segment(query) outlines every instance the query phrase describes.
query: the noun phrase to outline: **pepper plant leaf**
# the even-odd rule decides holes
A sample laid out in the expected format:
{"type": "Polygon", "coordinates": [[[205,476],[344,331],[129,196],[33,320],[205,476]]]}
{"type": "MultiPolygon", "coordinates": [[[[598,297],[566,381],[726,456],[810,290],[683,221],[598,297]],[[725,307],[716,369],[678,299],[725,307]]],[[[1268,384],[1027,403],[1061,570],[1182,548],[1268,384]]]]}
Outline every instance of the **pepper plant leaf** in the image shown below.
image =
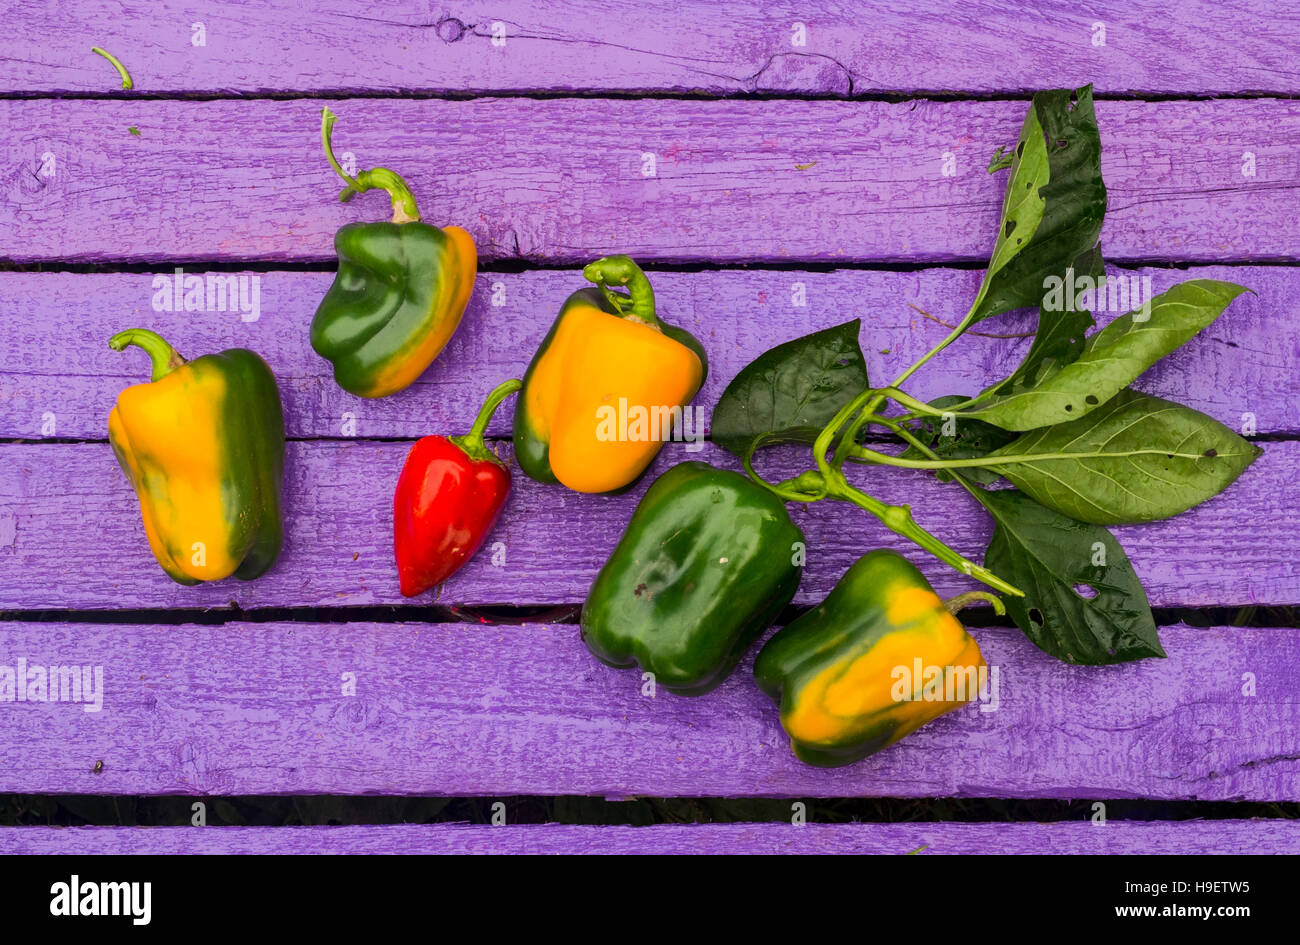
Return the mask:
{"type": "Polygon", "coordinates": [[[1009,489],[990,491],[976,488],[972,491],[995,519],[995,530],[983,564],[1026,592],[1024,598],[1008,597],[1004,599],[1008,614],[1035,645],[1064,662],[1086,665],[1103,665],[1164,655],[1144,589],[1123,548],[1106,528],[1073,520],[1042,505],[1020,491],[1009,489]]]}
{"type": "Polygon", "coordinates": [[[1053,457],[991,466],[1039,503],[1078,520],[1096,524],[1117,524],[1153,521],[1175,515],[1209,499],[1228,487],[1263,451],[1211,417],[1185,406],[1127,389],[1077,421],[1034,430],[989,453],[988,458],[1032,455],[1053,457]]]}
{"type": "Polygon", "coordinates": [[[769,350],[742,369],[723,392],[712,414],[711,435],[714,442],[743,459],[757,447],[784,443],[813,443],[822,429],[844,405],[867,389],[868,383],[866,365],[859,343],[860,320],[855,320],[780,344],[769,350]]]}
{"type": "MultiPolygon", "coordinates": [[[[1050,169],[1047,147],[1037,109],[1031,104],[1024,120],[1016,148],[1010,155],[1000,154],[990,164],[990,173],[1009,163],[1010,173],[1003,200],[997,237],[987,270],[971,312],[978,312],[988,293],[999,285],[998,277],[1003,269],[1032,239],[1043,218],[1046,202],[1040,191],[1049,183],[1050,169]]],[[[971,324],[988,316],[977,314],[971,324]]]]}
{"type": "Polygon", "coordinates": [[[1038,306],[1044,296],[1044,280],[1097,244],[1106,208],[1106,192],[1100,165],[1101,146],[1090,85],[1074,90],[1052,90],[1035,95],[1017,146],[1017,158],[1008,181],[998,239],[986,274],[968,317],[971,324],[1014,309],[1038,306]],[[1035,195],[1042,206],[1035,215],[1012,197],[1035,195]],[[1011,209],[1026,216],[1009,228],[1011,209]]]}
{"type": "Polygon", "coordinates": [[[1175,350],[1216,319],[1235,298],[1248,289],[1232,283],[1200,279],[1180,283],[1134,311],[1121,316],[1087,339],[1072,359],[1046,359],[1046,344],[1058,344],[1061,337],[1071,335],[1070,326],[1061,326],[1047,342],[1036,352],[1032,349],[1023,366],[989,398],[985,399],[967,415],[1009,430],[1023,431],[1075,420],[1108,401],[1160,359],[1175,350]]]}
{"type": "MultiPolygon", "coordinates": [[[[1047,305],[1040,306],[1038,324],[1034,339],[1021,364],[1010,376],[981,395],[981,402],[994,395],[1004,398],[1017,391],[1033,386],[1044,377],[1074,362],[1083,351],[1087,332],[1094,324],[1093,315],[1085,308],[1076,306],[1072,303],[1059,311],[1047,305]]],[[[1070,285],[1081,275],[1087,276],[1094,287],[1100,288],[1105,284],[1104,261],[1097,246],[1082,253],[1060,278],[1062,286],[1070,285]]]]}

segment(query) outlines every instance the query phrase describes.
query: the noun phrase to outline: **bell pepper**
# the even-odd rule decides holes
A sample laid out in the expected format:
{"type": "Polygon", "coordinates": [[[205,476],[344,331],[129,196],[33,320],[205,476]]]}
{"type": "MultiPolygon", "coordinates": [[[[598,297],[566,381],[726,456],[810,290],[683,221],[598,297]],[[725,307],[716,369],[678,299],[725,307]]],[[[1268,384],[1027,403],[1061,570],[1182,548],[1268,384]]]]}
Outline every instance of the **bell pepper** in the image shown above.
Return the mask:
{"type": "Polygon", "coordinates": [[[567,299],[527,370],[514,415],[514,448],[521,469],[533,479],[585,493],[615,493],[634,483],[651,463],[671,433],[673,415],[681,423],[682,411],[698,391],[707,373],[707,357],[701,344],[687,332],[664,322],[656,316],[653,290],[643,271],[627,256],[610,256],[586,266],[583,276],[598,286],[577,291],[567,299]],[[627,294],[610,289],[611,283],[628,287],[627,294]]]}
{"type": "Polygon", "coordinates": [[[114,335],[108,343],[115,352],[136,345],[152,358],[152,380],[123,390],[109,416],[108,437],[120,465],[136,491],[150,548],[164,572],[186,586],[233,576],[247,580],[263,575],[274,563],[282,546],[281,491],[284,461],[284,420],[279,392],[272,371],[260,357],[247,349],[232,349],[186,361],[160,335],[146,329],[130,329],[114,335]]]}
{"type": "Polygon", "coordinates": [[[769,626],[792,598],[800,582],[804,553],[803,536],[778,497],[744,476],[693,460],[671,467],[652,484],[637,507],[620,541],[596,578],[581,614],[581,637],[591,652],[604,663],[625,669],[637,665],[654,675],[656,684],[683,695],[700,695],[714,688],[728,676],[751,643],[769,626]]]}
{"type": "Polygon", "coordinates": [[[345,173],[335,159],[330,142],[335,116],[328,108],[323,109],[322,142],[331,167],[346,183],[339,200],[348,201],[358,193],[378,188],[391,195],[393,222],[355,223],[340,227],[334,241],[339,261],[338,274],[318,308],[311,324],[312,349],[332,363],[336,381],[343,389],[361,397],[378,398],[404,389],[423,373],[450,340],[464,313],[476,276],[477,258],[474,242],[466,231],[454,225],[440,228],[421,222],[415,198],[401,177],[383,166],[358,172],[354,178],[345,173]]]}
{"type": "Polygon", "coordinates": [[[479,549],[501,513],[511,489],[511,472],[484,443],[484,432],[498,404],[521,387],[521,381],[512,378],[492,390],[467,436],[424,436],[413,445],[401,470],[394,497],[394,545],[402,595],[412,597],[440,584],[462,567],[479,549]]]}
{"type": "MultiPolygon", "coordinates": [[[[976,697],[984,661],[976,642],[947,608],[917,568],[892,550],[869,551],[854,563],[821,604],[774,634],[760,650],[753,669],[757,684],[779,707],[781,721],[797,757],[815,766],[834,767],[850,764],[892,744],[928,722],[976,697]]],[[[1000,603],[990,594],[976,591],[948,603],[957,608],[974,597],[1000,603]]]]}

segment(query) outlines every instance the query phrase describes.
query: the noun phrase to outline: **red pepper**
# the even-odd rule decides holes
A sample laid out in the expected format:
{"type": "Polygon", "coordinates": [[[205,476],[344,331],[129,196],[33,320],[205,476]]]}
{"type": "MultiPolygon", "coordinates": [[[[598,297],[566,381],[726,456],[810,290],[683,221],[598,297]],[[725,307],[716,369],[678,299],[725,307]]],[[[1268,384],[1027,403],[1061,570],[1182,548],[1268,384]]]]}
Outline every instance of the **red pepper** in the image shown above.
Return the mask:
{"type": "Polygon", "coordinates": [[[500,384],[489,395],[468,435],[448,437],[433,435],[419,439],[408,454],[394,494],[394,544],[402,594],[411,598],[443,582],[473,557],[493,527],[510,493],[511,471],[486,446],[483,435],[494,410],[508,396],[522,388],[521,380],[513,379],[500,384]]]}

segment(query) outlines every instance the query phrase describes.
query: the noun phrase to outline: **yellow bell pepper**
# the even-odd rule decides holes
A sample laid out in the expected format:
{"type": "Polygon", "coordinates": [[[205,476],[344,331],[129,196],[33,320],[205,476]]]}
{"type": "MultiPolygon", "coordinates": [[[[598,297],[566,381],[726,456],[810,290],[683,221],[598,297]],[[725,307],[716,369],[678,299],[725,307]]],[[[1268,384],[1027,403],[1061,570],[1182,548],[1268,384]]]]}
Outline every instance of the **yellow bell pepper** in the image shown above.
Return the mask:
{"type": "Polygon", "coordinates": [[[664,323],[655,315],[653,290],[643,272],[626,255],[601,259],[585,268],[584,275],[599,287],[580,290],[569,297],[529,367],[517,402],[514,425],[515,455],[524,473],[541,482],[558,483],[583,494],[615,492],[629,486],[646,470],[673,431],[688,427],[683,412],[704,381],[708,362],[701,344],[686,331],[664,323]],[[609,282],[628,286],[628,294],[610,290],[609,282]]]}

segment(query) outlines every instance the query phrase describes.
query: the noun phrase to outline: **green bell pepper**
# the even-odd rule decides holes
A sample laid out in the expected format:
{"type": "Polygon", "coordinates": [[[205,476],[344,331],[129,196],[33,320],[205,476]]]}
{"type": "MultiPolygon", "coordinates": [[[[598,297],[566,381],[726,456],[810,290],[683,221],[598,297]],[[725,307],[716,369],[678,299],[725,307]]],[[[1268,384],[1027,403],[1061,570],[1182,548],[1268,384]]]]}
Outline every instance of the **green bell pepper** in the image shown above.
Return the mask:
{"type": "Polygon", "coordinates": [[[973,597],[1001,603],[982,591],[959,596],[945,605],[916,567],[894,551],[878,550],[864,555],[849,569],[822,603],[774,634],[759,652],[753,671],[758,684],[779,706],[781,722],[790,738],[795,756],[810,764],[831,768],[849,764],[887,747],[928,722],[976,697],[987,670],[978,645],[952,613],[973,597]]]}
{"type": "Polygon", "coordinates": [[[334,159],[330,137],[335,117],[327,107],[323,112],[322,141],[330,164],[347,184],[339,198],[347,201],[358,193],[377,188],[389,192],[393,209],[393,222],[357,223],[342,226],[335,235],[335,247],[339,260],[338,275],[321,302],[312,321],[310,338],[313,349],[333,364],[336,382],[349,393],[368,398],[382,397],[410,386],[440,353],[458,327],[471,294],[478,265],[473,237],[457,226],[437,227],[421,222],[415,198],[400,176],[382,166],[358,172],[355,178],[347,175],[334,159]]]}
{"type": "Polygon", "coordinates": [[[581,615],[581,637],[594,656],[619,669],[638,665],[671,692],[697,696],[714,688],[728,676],[751,643],[772,623],[794,595],[801,578],[804,553],[803,536],[778,497],[745,477],[701,462],[684,462],[669,469],[650,486],[634,513],[621,540],[595,580],[581,615]]]}

